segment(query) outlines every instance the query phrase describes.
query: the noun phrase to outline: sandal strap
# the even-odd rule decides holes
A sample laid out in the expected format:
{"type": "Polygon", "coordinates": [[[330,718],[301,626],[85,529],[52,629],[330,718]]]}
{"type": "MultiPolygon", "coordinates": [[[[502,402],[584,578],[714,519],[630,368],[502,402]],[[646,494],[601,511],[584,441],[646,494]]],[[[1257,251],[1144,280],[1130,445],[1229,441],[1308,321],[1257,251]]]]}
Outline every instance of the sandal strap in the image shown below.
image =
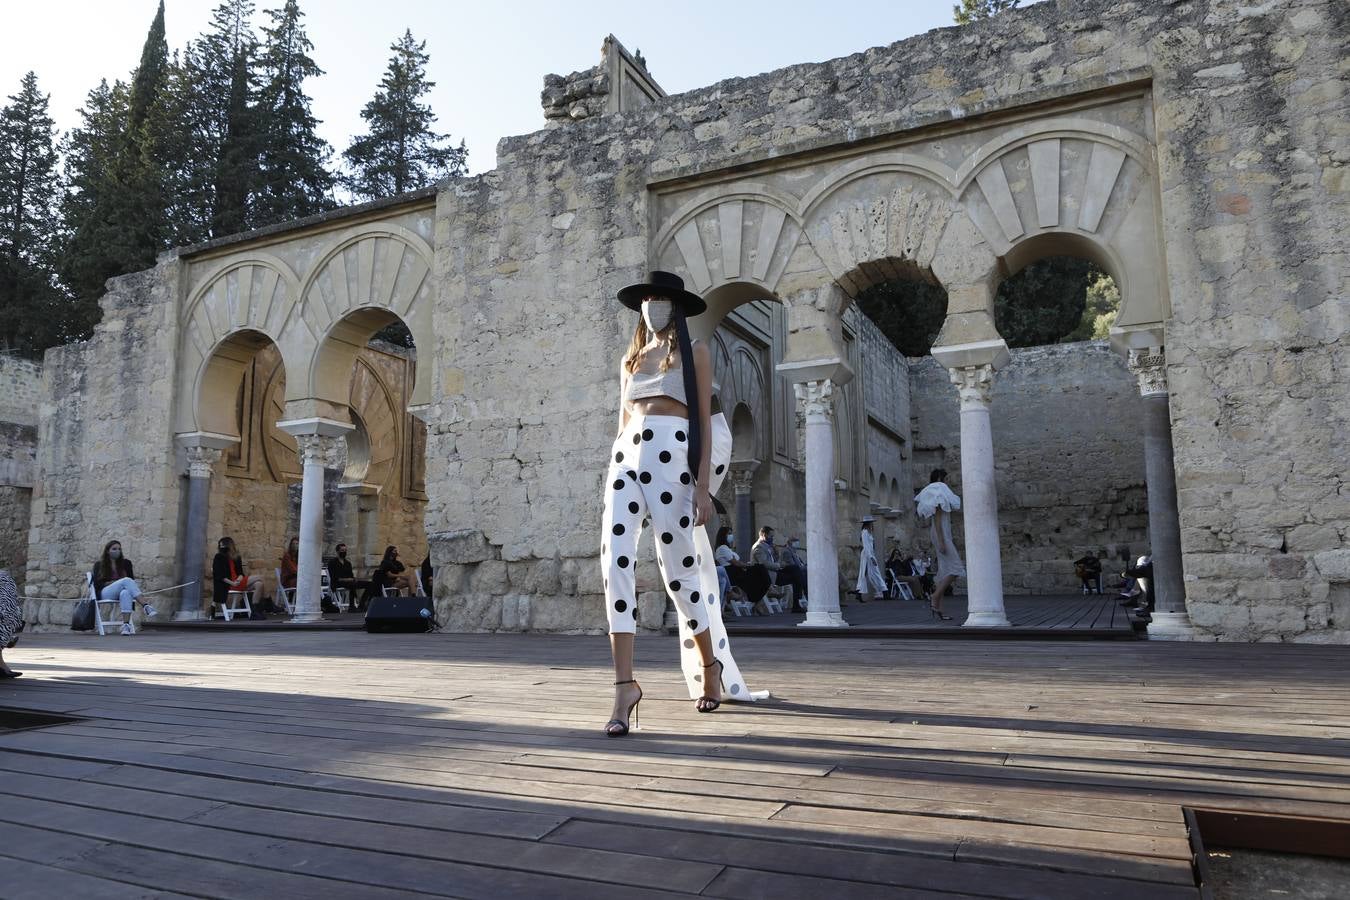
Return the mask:
{"type": "Polygon", "coordinates": [[[635,679],[630,679],[623,681],[615,681],[614,684],[615,685],[633,684],[637,683],[635,679]]]}

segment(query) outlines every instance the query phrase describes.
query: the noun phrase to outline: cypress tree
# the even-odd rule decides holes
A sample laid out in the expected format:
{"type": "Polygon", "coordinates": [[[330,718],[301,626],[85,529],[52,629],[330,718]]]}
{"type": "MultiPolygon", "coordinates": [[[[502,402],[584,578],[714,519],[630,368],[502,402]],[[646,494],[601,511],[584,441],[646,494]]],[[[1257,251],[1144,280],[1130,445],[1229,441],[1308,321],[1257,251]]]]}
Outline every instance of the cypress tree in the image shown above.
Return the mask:
{"type": "Polygon", "coordinates": [[[49,97],[39,92],[36,74],[30,71],[23,77],[19,91],[0,112],[0,319],[7,324],[0,344],[33,355],[62,341],[67,310],[59,301],[55,268],[57,248],[59,188],[54,123],[48,112],[49,97]]]}
{"type": "Polygon", "coordinates": [[[252,30],[253,0],[226,0],[213,11],[212,28],[200,41],[201,78],[195,86],[200,95],[200,105],[215,113],[214,122],[219,139],[218,152],[214,155],[213,198],[210,223],[212,236],[236,233],[250,228],[249,200],[257,180],[259,144],[255,116],[257,39],[252,30]]]}
{"type": "Polygon", "coordinates": [[[257,193],[254,203],[254,227],[310,215],[333,207],[332,192],[335,177],[325,168],[332,148],[315,133],[318,122],[311,113],[311,101],[304,90],[304,80],[324,74],[309,55],[313,47],[302,26],[303,15],[296,0],[287,0],[282,8],[266,12],[272,23],[263,27],[264,39],[260,60],[263,82],[259,95],[258,116],[261,144],[257,193]]]}
{"type": "Polygon", "coordinates": [[[425,68],[430,56],[425,51],[425,41],[417,43],[408,29],[404,36],[390,46],[393,53],[379,89],[360,114],[368,126],[368,133],[354,139],[343,155],[350,170],[342,180],[352,194],[361,199],[372,199],[417,189],[443,177],[463,175],[467,170],[467,149],[462,141],[458,147],[441,145],[449,138],[431,130],[437,118],[429,105],[418,101],[436,84],[427,79],[425,68]]]}

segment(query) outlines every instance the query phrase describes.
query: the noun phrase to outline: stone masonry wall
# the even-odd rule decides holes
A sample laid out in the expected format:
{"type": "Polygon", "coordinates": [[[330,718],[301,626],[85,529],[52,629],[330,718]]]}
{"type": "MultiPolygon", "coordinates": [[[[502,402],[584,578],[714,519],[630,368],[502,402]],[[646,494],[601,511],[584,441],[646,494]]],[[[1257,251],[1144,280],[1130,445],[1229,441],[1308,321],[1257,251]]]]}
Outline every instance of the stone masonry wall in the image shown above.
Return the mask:
{"type": "MultiPolygon", "coordinates": [[[[1011,364],[997,374],[991,410],[1005,592],[1012,594],[1054,594],[1078,590],[1072,562],[1090,550],[1108,560],[1103,572],[1119,571],[1121,560],[1147,552],[1148,542],[1143,440],[1139,426],[1142,407],[1136,383],[1119,356],[1100,341],[1013,350],[1011,364]]],[[[912,365],[915,449],[942,454],[941,464],[950,472],[952,487],[960,494],[959,400],[944,368],[929,356],[912,365]]],[[[913,472],[914,493],[927,483],[930,466],[913,472]]],[[[920,543],[932,554],[924,528],[920,543]]],[[[964,553],[964,535],[953,534],[964,553]]]]}
{"type": "Polygon", "coordinates": [[[36,457],[38,405],[41,383],[41,367],[38,363],[0,354],[0,568],[8,569],[22,591],[26,576],[27,540],[36,457]]]}
{"type": "MultiPolygon", "coordinates": [[[[92,340],[48,351],[44,361],[38,449],[38,477],[33,493],[26,594],[51,598],[74,598],[83,595],[84,576],[108,540],[120,539],[144,589],[167,587],[173,583],[179,503],[178,465],[170,425],[177,330],[178,263],[170,258],[155,269],[113,279],[100,303],[105,314],[92,340]]],[[[66,601],[30,601],[25,604],[26,620],[40,626],[67,627],[73,603],[66,601]]]]}

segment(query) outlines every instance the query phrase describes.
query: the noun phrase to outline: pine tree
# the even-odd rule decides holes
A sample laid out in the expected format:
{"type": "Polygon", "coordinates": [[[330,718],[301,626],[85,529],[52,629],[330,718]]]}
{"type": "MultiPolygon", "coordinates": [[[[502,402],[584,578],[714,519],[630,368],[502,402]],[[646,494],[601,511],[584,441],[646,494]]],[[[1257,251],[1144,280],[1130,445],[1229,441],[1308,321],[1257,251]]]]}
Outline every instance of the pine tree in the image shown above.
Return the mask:
{"type": "Polygon", "coordinates": [[[467,170],[467,149],[462,140],[458,147],[440,146],[449,137],[431,131],[436,117],[430,106],[419,101],[436,84],[426,79],[425,68],[430,56],[425,52],[425,41],[417,43],[408,29],[404,36],[390,46],[393,54],[377,92],[360,113],[368,126],[368,133],[354,139],[343,155],[350,170],[342,180],[350,192],[359,198],[372,199],[417,189],[443,177],[463,175],[467,170]]]}
{"type": "Polygon", "coordinates": [[[335,177],[325,168],[332,148],[315,133],[318,122],[311,113],[311,101],[305,92],[304,80],[324,74],[309,55],[313,48],[301,22],[303,15],[296,0],[287,0],[281,9],[267,11],[271,24],[263,28],[264,42],[259,62],[263,77],[257,109],[261,143],[257,194],[254,204],[254,227],[311,215],[333,207],[332,192],[335,177]]]}
{"type": "Polygon", "coordinates": [[[59,186],[54,123],[48,112],[48,96],[39,92],[36,74],[30,71],[23,77],[19,92],[9,97],[10,103],[0,111],[0,319],[7,323],[0,344],[33,355],[62,341],[65,308],[57,288],[55,266],[57,249],[59,186]]]}
{"type": "Polygon", "coordinates": [[[1021,0],[961,0],[960,4],[953,7],[954,22],[959,25],[966,25],[978,20],[985,19],[1004,11],[1019,6],[1021,0]]]}
{"type": "Polygon", "coordinates": [[[140,62],[129,86],[119,81],[110,89],[105,81],[90,94],[83,113],[84,125],[69,136],[66,165],[68,192],[62,203],[63,220],[70,239],[61,260],[62,277],[81,305],[82,331],[93,327],[99,316],[97,301],[108,278],[150,267],[170,236],[166,212],[168,189],[162,156],[155,151],[159,137],[177,126],[164,121],[161,111],[171,72],[165,38],[164,6],[161,2],[146,38],[140,62]]]}
{"type": "Polygon", "coordinates": [[[253,0],[226,0],[213,11],[212,28],[199,42],[200,78],[194,79],[198,96],[198,106],[209,115],[219,140],[218,150],[213,159],[211,234],[217,236],[241,232],[250,228],[249,200],[256,183],[259,145],[255,116],[257,39],[250,26],[255,6],[253,0]]]}

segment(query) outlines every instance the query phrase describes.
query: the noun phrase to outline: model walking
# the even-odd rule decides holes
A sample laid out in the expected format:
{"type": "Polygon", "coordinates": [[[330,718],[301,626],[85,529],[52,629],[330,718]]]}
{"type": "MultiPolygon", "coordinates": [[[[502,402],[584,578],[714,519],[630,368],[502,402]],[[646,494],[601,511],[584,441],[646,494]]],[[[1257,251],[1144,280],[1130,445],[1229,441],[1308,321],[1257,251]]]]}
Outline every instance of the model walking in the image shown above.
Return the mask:
{"type": "Polygon", "coordinates": [[[713,512],[711,496],[724,475],[730,456],[730,434],[722,415],[711,416],[712,362],[706,345],[690,341],[685,319],[702,313],[707,305],[673,274],[653,270],[648,282],[621,289],[619,302],[642,314],[621,366],[620,431],[613,445],[605,483],[601,560],[616,687],[613,714],[604,731],[612,737],[624,736],[635,725],[642,689],[633,676],[633,652],[636,627],[636,548],[642,527],[651,522],[662,580],[679,613],[683,666],[698,712],[713,712],[726,698],[753,700],[732,659],[720,612],[721,600],[712,548],[703,527],[713,512]]]}
{"type": "Polygon", "coordinates": [[[866,603],[869,591],[875,599],[880,600],[887,588],[875,552],[873,531],[874,517],[866,516],[861,521],[861,548],[858,579],[856,588],[860,601],[866,603]]]}
{"type": "Polygon", "coordinates": [[[923,519],[931,518],[930,536],[934,545],[937,560],[936,587],[930,600],[930,607],[933,617],[943,620],[952,619],[942,611],[942,602],[955,580],[966,575],[966,570],[953,542],[951,532],[951,514],[961,508],[960,498],[946,485],[947,472],[940,468],[930,472],[930,483],[915,497],[917,513],[923,519]]]}

